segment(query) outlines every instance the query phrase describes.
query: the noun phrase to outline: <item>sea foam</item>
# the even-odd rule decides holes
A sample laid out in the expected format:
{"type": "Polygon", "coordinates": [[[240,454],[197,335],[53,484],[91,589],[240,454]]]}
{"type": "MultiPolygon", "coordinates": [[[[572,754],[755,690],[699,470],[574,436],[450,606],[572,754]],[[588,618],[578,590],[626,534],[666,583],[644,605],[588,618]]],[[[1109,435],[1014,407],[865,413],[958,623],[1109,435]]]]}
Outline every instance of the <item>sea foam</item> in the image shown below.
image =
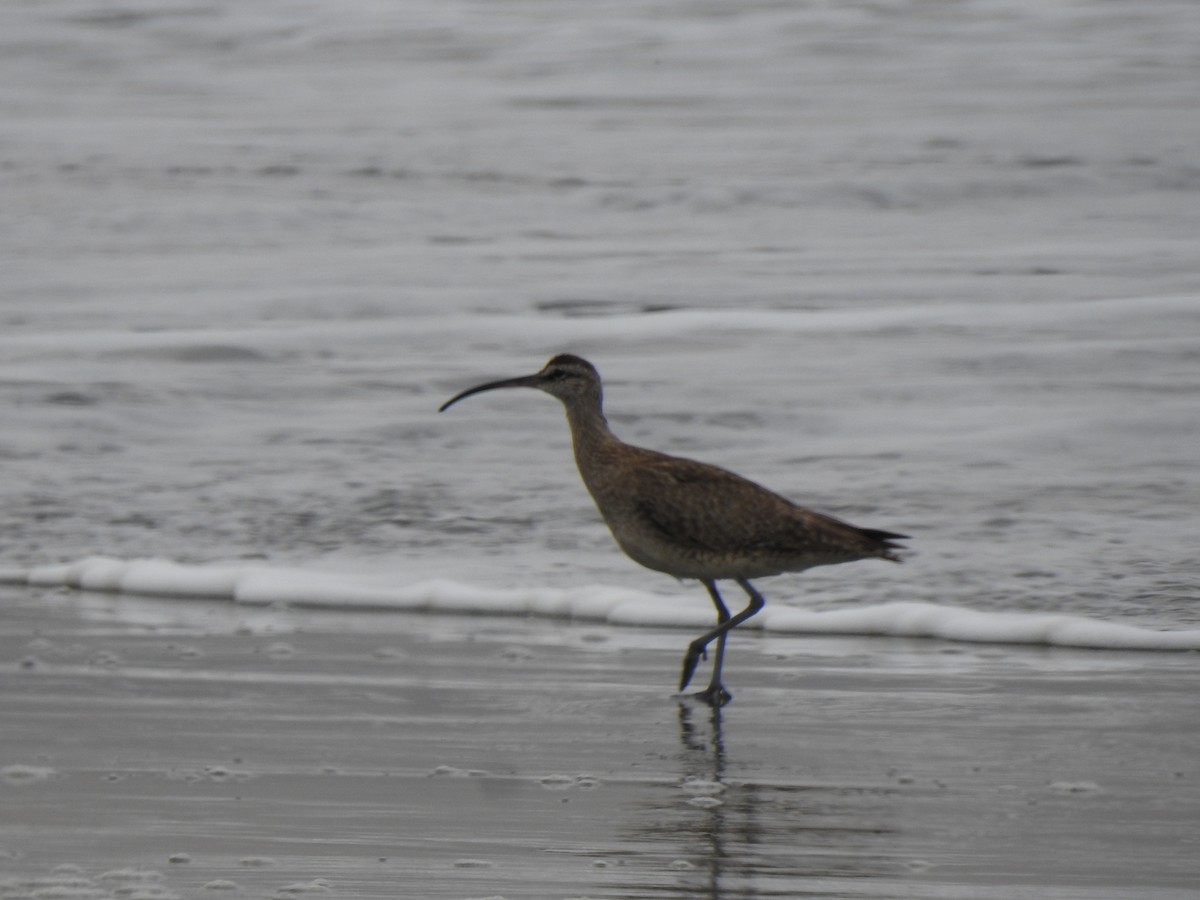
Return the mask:
{"type": "MultiPolygon", "coordinates": [[[[405,584],[374,577],[252,565],[184,564],[162,559],[127,559],[91,557],[69,563],[24,569],[0,568],[0,583],[50,586],[161,597],[227,599],[238,604],[291,606],[321,609],[531,615],[603,622],[614,625],[695,628],[711,622],[710,606],[689,597],[674,597],[617,587],[587,585],[576,588],[490,588],[444,579],[431,579],[405,584]]],[[[960,642],[1043,645],[1121,650],[1200,650],[1200,630],[1158,630],[1078,616],[1037,613],[981,611],[923,602],[895,602],[861,607],[816,611],[793,607],[769,607],[745,626],[782,634],[866,635],[931,638],[960,642]]]]}

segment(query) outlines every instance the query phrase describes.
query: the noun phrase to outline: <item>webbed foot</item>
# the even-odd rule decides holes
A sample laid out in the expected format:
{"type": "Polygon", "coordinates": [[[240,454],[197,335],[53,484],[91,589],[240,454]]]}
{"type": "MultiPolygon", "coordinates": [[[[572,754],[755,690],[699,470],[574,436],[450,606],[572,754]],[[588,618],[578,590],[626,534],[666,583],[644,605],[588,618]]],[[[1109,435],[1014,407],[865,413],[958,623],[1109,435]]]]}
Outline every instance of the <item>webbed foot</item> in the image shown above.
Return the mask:
{"type": "Polygon", "coordinates": [[[679,691],[682,692],[688,685],[701,659],[707,659],[706,644],[694,640],[689,646],[683,661],[679,691]]]}
{"type": "Polygon", "coordinates": [[[717,684],[713,684],[704,690],[693,695],[698,700],[713,708],[721,708],[733,699],[733,695],[726,690],[723,685],[717,684]]]}

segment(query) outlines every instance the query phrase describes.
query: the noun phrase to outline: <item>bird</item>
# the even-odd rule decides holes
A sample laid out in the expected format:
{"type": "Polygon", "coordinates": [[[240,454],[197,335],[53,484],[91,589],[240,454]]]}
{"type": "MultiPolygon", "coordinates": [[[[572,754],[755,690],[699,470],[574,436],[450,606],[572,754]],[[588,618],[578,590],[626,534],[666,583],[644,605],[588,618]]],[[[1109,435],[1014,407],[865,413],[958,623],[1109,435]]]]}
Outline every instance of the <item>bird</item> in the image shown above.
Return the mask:
{"type": "Polygon", "coordinates": [[[717,642],[708,688],[691,696],[717,710],[733,698],[722,682],[726,635],[764,608],[765,599],[749,580],[805,570],[813,567],[873,558],[899,563],[907,535],[856,526],[803,507],[758,484],[721,467],[628,444],[611,432],[604,414],[602,381],[596,367],[581,357],[567,353],[555,355],[538,373],[482,383],[460,392],[439,407],[441,413],[469,396],[500,389],[535,388],[559,399],[565,408],[577,467],[585,485],[620,549],[641,566],[685,580],[698,580],[705,586],[716,611],[717,624],[689,644],[683,661],[678,693],[682,696],[710,645],[717,642]],[[748,597],[748,606],[732,615],[717,588],[718,580],[734,580],[748,597]]]}

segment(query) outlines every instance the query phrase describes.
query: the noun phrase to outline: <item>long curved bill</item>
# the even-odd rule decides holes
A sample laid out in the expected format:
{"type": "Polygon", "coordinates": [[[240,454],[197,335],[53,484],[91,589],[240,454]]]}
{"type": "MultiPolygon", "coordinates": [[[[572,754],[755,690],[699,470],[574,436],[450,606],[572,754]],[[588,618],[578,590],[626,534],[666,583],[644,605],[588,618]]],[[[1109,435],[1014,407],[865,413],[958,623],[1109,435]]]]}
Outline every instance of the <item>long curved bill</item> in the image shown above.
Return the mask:
{"type": "Polygon", "coordinates": [[[487,391],[504,388],[529,387],[538,387],[540,382],[540,375],[530,375],[484,383],[466,390],[454,396],[439,407],[438,412],[442,412],[459,401],[469,396],[487,391]]]}

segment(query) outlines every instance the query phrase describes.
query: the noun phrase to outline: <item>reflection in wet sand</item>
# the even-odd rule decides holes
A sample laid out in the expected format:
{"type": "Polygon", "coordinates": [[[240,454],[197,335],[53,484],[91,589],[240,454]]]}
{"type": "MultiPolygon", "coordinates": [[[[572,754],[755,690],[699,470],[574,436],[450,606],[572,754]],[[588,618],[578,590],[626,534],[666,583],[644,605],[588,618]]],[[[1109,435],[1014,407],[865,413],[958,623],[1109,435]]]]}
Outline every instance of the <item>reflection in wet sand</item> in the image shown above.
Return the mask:
{"type": "Polygon", "coordinates": [[[722,710],[696,706],[684,700],[678,706],[679,750],[677,758],[679,791],[638,811],[645,819],[629,830],[629,840],[655,847],[657,856],[670,857],[669,867],[677,872],[676,884],[625,884],[628,895],[729,900],[776,895],[803,895],[796,879],[813,879],[812,891],[828,896],[827,879],[897,876],[901,868],[887,849],[887,838],[897,830],[888,821],[887,799],[895,789],[872,786],[854,787],[746,780],[736,773],[755,770],[755,763],[741,749],[728,750],[722,710]]]}
{"type": "Polygon", "coordinates": [[[228,604],[50,593],[1,588],[0,722],[0,817],[0,889],[22,879],[5,900],[35,900],[67,868],[95,882],[115,869],[152,872],[181,897],[212,883],[235,882],[251,897],[320,882],[363,899],[401,896],[721,900],[769,897],[1007,900],[1017,893],[1123,900],[1194,898],[1193,826],[1200,803],[1195,772],[1194,660],[1178,654],[1081,653],[1034,648],[939,653],[927,642],[772,638],[742,666],[746,702],[723,712],[662,697],[654,678],[677,661],[677,632],[584,627],[537,618],[319,613],[282,609],[231,612],[228,604]]]}

